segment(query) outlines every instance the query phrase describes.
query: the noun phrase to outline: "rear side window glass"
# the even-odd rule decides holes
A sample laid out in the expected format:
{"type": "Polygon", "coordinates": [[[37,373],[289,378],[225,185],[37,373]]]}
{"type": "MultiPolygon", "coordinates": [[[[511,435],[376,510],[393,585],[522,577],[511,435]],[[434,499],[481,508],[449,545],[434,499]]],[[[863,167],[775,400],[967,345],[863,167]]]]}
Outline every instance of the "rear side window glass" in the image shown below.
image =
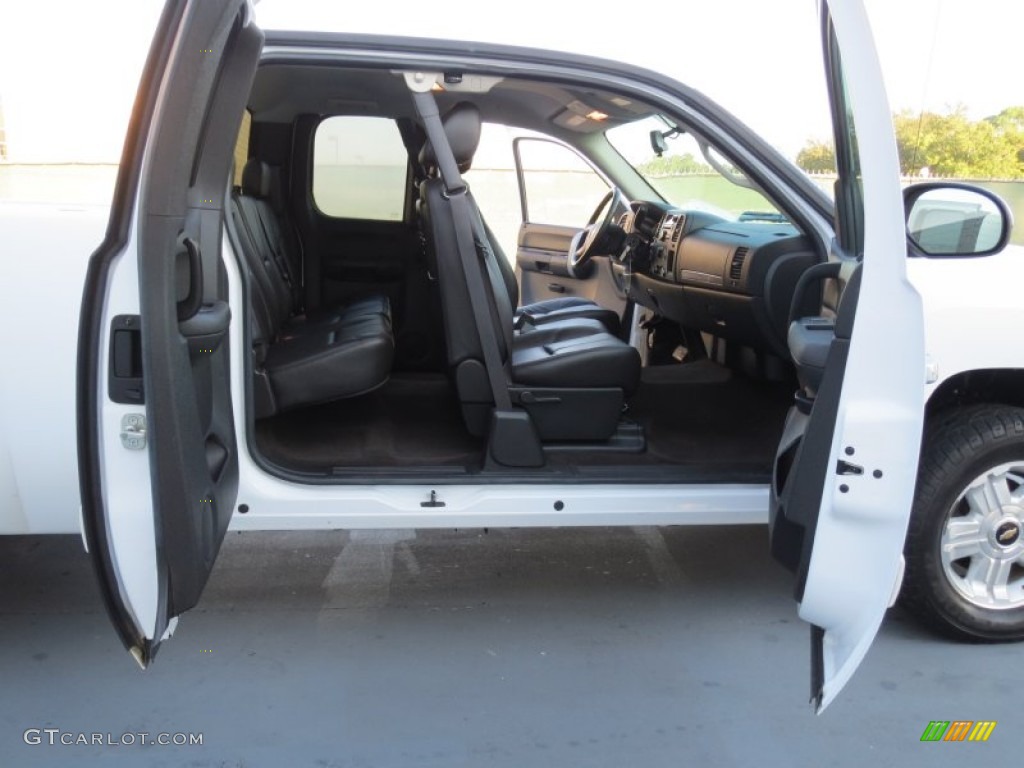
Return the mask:
{"type": "Polygon", "coordinates": [[[408,169],[408,156],[397,126],[392,119],[360,116],[337,116],[328,118],[320,123],[315,134],[312,185],[313,199],[320,212],[331,217],[362,220],[403,221],[408,169]]]}

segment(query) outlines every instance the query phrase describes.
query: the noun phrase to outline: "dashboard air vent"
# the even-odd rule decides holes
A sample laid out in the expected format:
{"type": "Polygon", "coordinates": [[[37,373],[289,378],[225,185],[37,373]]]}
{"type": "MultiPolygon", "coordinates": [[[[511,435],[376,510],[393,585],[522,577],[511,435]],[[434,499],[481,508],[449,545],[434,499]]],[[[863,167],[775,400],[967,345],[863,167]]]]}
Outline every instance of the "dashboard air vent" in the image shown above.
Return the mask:
{"type": "Polygon", "coordinates": [[[679,215],[674,222],[674,228],[671,237],[671,243],[678,243],[685,223],[685,215],[679,215]]]}
{"type": "Polygon", "coordinates": [[[737,281],[741,280],[744,262],[749,251],[748,247],[741,247],[736,249],[731,259],[729,267],[729,276],[730,280],[737,281]]]}

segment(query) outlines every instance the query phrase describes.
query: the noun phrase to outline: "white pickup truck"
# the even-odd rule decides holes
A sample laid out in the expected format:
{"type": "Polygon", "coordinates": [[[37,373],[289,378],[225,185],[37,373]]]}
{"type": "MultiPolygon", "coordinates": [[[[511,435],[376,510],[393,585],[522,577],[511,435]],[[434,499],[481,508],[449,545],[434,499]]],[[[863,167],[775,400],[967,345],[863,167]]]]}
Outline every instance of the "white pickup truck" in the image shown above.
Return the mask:
{"type": "Polygon", "coordinates": [[[261,31],[244,0],[169,1],[141,81],[110,211],[11,204],[0,209],[0,310],[7,363],[0,377],[0,534],[83,532],[114,627],[143,667],[201,593],[226,530],[419,527],[770,524],[772,553],[795,574],[800,615],[812,625],[812,691],[819,708],[832,700],[859,664],[895,594],[932,627],[965,639],[1006,640],[1024,638],[1024,342],[1017,276],[1023,253],[1009,245],[1011,214],[997,196],[956,184],[934,183],[903,190],[879,66],[860,0],[822,3],[822,39],[839,168],[834,200],[748,128],[701,94],[662,75],[614,62],[540,50],[428,40],[261,31]],[[489,181],[470,168],[481,134],[491,124],[530,131],[514,143],[521,213],[514,254],[505,255],[485,219],[508,214],[486,204],[489,181]],[[716,172],[710,177],[665,179],[634,156],[638,136],[652,157],[699,153],[716,172]],[[552,180],[551,153],[562,153],[587,172],[552,180]]]}

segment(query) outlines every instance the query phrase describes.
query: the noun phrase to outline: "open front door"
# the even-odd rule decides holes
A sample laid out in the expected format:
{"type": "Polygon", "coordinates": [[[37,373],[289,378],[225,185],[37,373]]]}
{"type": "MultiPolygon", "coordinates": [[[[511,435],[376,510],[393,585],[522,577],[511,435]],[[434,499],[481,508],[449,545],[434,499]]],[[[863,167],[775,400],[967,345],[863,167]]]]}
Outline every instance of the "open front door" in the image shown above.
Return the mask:
{"type": "MultiPolygon", "coordinates": [[[[622,317],[626,311],[627,294],[616,275],[614,260],[605,254],[594,257],[577,269],[572,266],[569,257],[571,243],[585,225],[600,213],[611,189],[608,181],[573,148],[547,138],[519,137],[513,141],[513,150],[519,188],[522,222],[518,233],[515,265],[519,279],[521,307],[543,301],[577,298],[592,301],[622,317]]],[[[629,210],[614,211],[616,218],[629,210]]]]}
{"type": "Polygon", "coordinates": [[[861,0],[829,0],[821,4],[823,39],[832,103],[839,177],[835,188],[837,236],[828,262],[811,269],[796,290],[823,292],[821,316],[792,319],[788,339],[801,387],[788,419],[775,463],[771,516],[771,545],[774,556],[795,572],[799,615],[811,625],[812,700],[820,711],[837,695],[864,657],[902,580],[902,550],[914,491],[923,415],[924,348],[921,300],[905,275],[906,239],[896,148],[881,73],[861,0]]]}
{"type": "Polygon", "coordinates": [[[161,17],[141,82],[125,146],[105,240],[89,261],[80,327],[77,419],[83,526],[108,612],[125,646],[144,668],[174,627],[177,616],[197,603],[223,539],[236,499],[238,468],[229,379],[228,331],[232,317],[222,253],[224,211],[228,201],[233,148],[263,40],[245,0],[169,0],[161,17]]]}

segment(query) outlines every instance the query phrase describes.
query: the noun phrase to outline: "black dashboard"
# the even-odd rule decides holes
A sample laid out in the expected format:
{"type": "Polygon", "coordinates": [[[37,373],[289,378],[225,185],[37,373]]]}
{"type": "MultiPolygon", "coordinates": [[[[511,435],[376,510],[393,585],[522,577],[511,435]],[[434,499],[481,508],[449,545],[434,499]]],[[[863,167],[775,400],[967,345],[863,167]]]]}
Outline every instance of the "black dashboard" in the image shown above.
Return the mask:
{"type": "Polygon", "coordinates": [[[626,253],[631,264],[630,297],[639,304],[683,326],[693,328],[756,348],[788,356],[785,340],[792,297],[800,274],[819,260],[810,240],[791,224],[771,214],[745,214],[738,220],[729,220],[704,211],[687,211],[658,202],[634,202],[626,222],[626,253]]]}

